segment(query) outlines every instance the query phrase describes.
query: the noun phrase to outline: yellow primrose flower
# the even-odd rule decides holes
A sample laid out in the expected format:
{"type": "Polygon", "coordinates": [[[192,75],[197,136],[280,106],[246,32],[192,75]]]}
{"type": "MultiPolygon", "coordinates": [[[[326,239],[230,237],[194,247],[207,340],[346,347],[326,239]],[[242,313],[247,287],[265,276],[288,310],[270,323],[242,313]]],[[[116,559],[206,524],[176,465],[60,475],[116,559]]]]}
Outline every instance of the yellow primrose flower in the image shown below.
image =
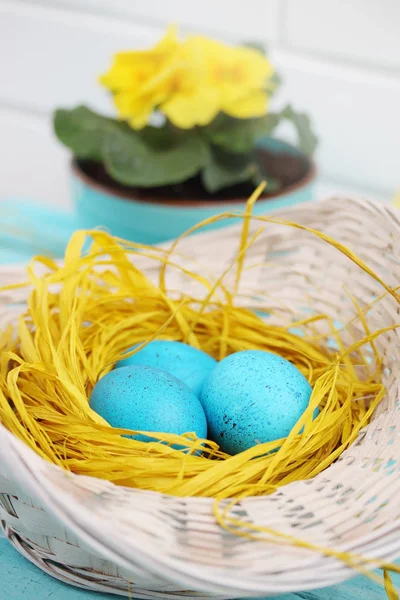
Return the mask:
{"type": "Polygon", "coordinates": [[[212,121],[221,110],[217,90],[207,83],[207,57],[192,42],[190,37],[186,42],[182,43],[179,49],[174,55],[175,71],[168,81],[169,93],[167,97],[160,105],[160,109],[175,126],[184,129],[192,128],[198,125],[205,125],[212,121]]]}
{"type": "Polygon", "coordinates": [[[200,36],[195,36],[189,41],[195,53],[200,54],[204,57],[206,65],[206,87],[216,90],[218,94],[220,110],[231,116],[239,118],[247,118],[260,116],[266,113],[268,97],[266,90],[266,83],[273,74],[272,65],[262,53],[254,49],[246,47],[234,47],[200,36]]]}
{"type": "Polygon", "coordinates": [[[100,78],[101,83],[113,92],[116,107],[120,118],[128,121],[132,127],[139,129],[147,124],[153,111],[157,109],[164,113],[173,124],[184,129],[205,125],[212,121],[220,111],[235,117],[244,118],[260,116],[266,112],[268,96],[266,83],[273,73],[272,66],[262,54],[256,50],[244,47],[232,47],[201,36],[192,36],[181,42],[177,41],[175,28],[170,28],[164,38],[151,50],[118,53],[110,70],[100,78]]]}
{"type": "Polygon", "coordinates": [[[170,26],[167,31],[163,39],[152,49],[140,51],[130,51],[117,53],[114,57],[113,65],[108,72],[100,76],[99,81],[106,87],[112,91],[129,90],[133,90],[137,86],[142,85],[160,69],[168,58],[174,52],[178,45],[175,27],[170,26]]]}
{"type": "Polygon", "coordinates": [[[178,46],[176,27],[170,26],[162,40],[152,50],[121,52],[115,55],[113,63],[109,71],[100,77],[99,81],[114,94],[114,101],[121,119],[129,120],[133,127],[140,128],[146,125],[153,111],[164,98],[166,94],[146,92],[146,85],[155,77],[160,75],[178,46]]]}
{"type": "Polygon", "coordinates": [[[259,52],[249,48],[238,48],[227,46],[200,36],[192,36],[185,41],[175,55],[181,59],[181,66],[172,82],[171,93],[160,108],[175,125],[182,128],[189,128],[199,125],[206,125],[216,117],[221,111],[238,118],[246,118],[260,116],[266,113],[268,97],[266,83],[273,73],[272,64],[259,52]]]}
{"type": "Polygon", "coordinates": [[[201,86],[195,89],[181,89],[175,93],[159,107],[162,111],[175,126],[184,129],[189,129],[198,125],[203,126],[211,122],[217,115],[220,111],[218,104],[217,93],[213,90],[201,86]]]}
{"type": "Polygon", "coordinates": [[[237,92],[240,86],[249,89],[260,89],[264,87],[267,81],[273,74],[273,70],[272,66],[266,57],[259,51],[255,49],[247,47],[239,47],[231,46],[200,36],[194,36],[188,41],[195,52],[200,53],[205,57],[208,65],[208,76],[210,84],[219,87],[228,87],[237,92]]]}

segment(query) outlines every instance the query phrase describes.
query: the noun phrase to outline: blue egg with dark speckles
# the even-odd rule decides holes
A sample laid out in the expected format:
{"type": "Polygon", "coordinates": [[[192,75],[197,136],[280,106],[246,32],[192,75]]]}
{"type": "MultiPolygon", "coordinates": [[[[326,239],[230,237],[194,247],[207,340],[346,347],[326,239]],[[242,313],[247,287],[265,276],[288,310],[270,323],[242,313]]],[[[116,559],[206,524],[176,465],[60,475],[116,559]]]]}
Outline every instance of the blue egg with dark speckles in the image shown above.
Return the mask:
{"type": "Polygon", "coordinates": [[[187,344],[181,342],[164,340],[154,340],[148,344],[137,353],[129,357],[118,362],[116,368],[132,365],[141,365],[153,367],[169,373],[184,382],[196,395],[200,397],[203,385],[206,378],[218,362],[206,353],[187,344]]]}
{"type": "Polygon", "coordinates": [[[259,444],[273,441],[287,437],[293,427],[308,407],[312,389],[306,378],[295,366],[285,359],[272,353],[258,350],[236,352],[218,363],[204,384],[201,400],[205,411],[208,423],[209,437],[218,443],[225,452],[233,455],[259,444]]]}
{"type": "MultiPolygon", "coordinates": [[[[144,366],[126,366],[112,371],[99,380],[95,386],[90,398],[90,407],[101,416],[113,427],[138,431],[159,432],[179,434],[194,432],[198,438],[207,438],[207,424],[205,414],[199,399],[188,386],[174,376],[155,368],[144,366]]],[[[135,439],[143,441],[152,441],[151,436],[135,435],[135,439]]]]}

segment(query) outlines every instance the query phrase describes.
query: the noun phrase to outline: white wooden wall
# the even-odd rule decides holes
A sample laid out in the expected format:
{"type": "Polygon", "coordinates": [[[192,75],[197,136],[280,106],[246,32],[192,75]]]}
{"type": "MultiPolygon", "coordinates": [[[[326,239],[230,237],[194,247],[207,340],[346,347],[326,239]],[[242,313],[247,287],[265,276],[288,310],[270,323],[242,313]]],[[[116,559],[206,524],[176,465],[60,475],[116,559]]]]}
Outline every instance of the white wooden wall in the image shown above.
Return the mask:
{"type": "Polygon", "coordinates": [[[67,154],[55,141],[51,131],[50,114],[57,105],[70,106],[81,101],[103,111],[110,111],[109,99],[96,82],[97,75],[106,69],[114,51],[154,44],[169,21],[181,24],[183,32],[200,31],[232,41],[254,39],[268,43],[273,61],[284,77],[285,83],[276,102],[291,100],[296,107],[309,111],[313,116],[321,141],[318,156],[322,178],[333,185],[339,184],[385,195],[392,194],[400,184],[400,0],[0,0],[0,196],[20,195],[61,205],[69,204],[67,154]]]}

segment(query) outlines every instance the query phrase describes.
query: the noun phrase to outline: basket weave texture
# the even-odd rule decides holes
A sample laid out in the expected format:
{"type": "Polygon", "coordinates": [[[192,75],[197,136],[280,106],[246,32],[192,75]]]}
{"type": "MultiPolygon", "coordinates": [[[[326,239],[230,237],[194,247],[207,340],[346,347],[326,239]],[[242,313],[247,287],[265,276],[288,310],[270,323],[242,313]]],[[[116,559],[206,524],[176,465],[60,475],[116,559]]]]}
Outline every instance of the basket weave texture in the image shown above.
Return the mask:
{"type": "MultiPolygon", "coordinates": [[[[105,481],[66,473],[46,462],[0,425],[0,522],[8,539],[24,556],[55,578],[84,588],[140,598],[181,598],[265,596],[332,585],[355,575],[353,570],[334,558],[272,539],[253,541],[225,532],[215,521],[212,498],[177,498],[140,490],[117,487],[105,481]]],[[[317,545],[388,561],[400,556],[400,329],[392,329],[378,338],[377,347],[384,360],[384,384],[388,390],[371,423],[337,462],[311,481],[291,483],[269,496],[245,499],[232,509],[233,516],[300,538],[317,545]]],[[[333,247],[308,232],[269,222],[248,253],[237,301],[252,308],[267,307],[274,323],[289,323],[315,311],[326,314],[341,323],[347,323],[358,314],[350,293],[362,307],[374,302],[385,291],[376,281],[333,247]]],[[[274,215],[323,231],[351,249],[391,287],[400,286],[400,213],[385,206],[347,198],[332,198],[325,201],[282,211],[274,215]]],[[[173,260],[216,279],[232,261],[238,249],[240,229],[236,226],[187,238],[178,245],[173,260]]],[[[400,323],[400,306],[387,294],[365,316],[372,331],[400,323]]],[[[0,293],[0,326],[12,321],[24,310],[28,290],[0,293]]],[[[190,291],[195,296],[205,292],[182,272],[169,271],[168,287],[190,291]]],[[[1,267],[0,286],[25,279],[25,268],[1,267]]],[[[358,320],[342,334],[347,344],[366,336],[358,320]]],[[[139,264],[152,279],[157,277],[157,265],[142,257],[139,264]]],[[[224,280],[227,285],[234,282],[233,272],[224,280]]],[[[257,230],[261,224],[253,222],[251,228],[257,230]]]]}

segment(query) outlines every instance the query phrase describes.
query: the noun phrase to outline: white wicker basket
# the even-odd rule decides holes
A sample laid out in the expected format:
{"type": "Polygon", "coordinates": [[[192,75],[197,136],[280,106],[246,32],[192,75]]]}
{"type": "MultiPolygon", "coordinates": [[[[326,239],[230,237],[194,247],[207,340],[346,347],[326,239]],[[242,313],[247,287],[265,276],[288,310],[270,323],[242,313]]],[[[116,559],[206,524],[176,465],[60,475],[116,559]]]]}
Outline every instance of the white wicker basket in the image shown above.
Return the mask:
{"type": "MultiPolygon", "coordinates": [[[[299,547],[263,541],[250,541],[224,532],[214,520],[212,499],[168,497],[160,494],[116,487],[105,481],[67,474],[40,458],[0,425],[0,519],[7,538],[25,557],[53,576],[83,588],[142,598],[221,597],[265,596],[332,585],[353,576],[354,572],[339,561],[299,547]]],[[[343,454],[338,462],[311,481],[294,483],[267,497],[249,498],[232,510],[240,517],[324,546],[390,561],[400,554],[400,378],[400,330],[393,329],[379,338],[377,345],[384,358],[384,377],[388,392],[374,419],[351,448],[343,454]]],[[[250,250],[247,264],[255,264],[244,272],[241,300],[256,308],[257,296],[245,301],[245,290],[264,290],[269,308],[274,308],[274,322],[289,322],[305,310],[323,311],[344,324],[357,313],[346,289],[364,306],[383,293],[381,286],[340,252],[307,232],[269,223],[250,250]]],[[[346,199],[332,199],[281,212],[281,216],[323,231],[350,247],[392,286],[400,285],[400,214],[382,205],[346,199]]],[[[177,248],[193,268],[192,259],[203,264],[196,267],[220,274],[233,257],[239,244],[237,226],[185,239],[177,248]]],[[[400,307],[389,294],[366,315],[372,330],[400,323],[400,307]]],[[[0,294],[0,319],[2,324],[13,319],[22,309],[27,291],[0,294]]],[[[11,267],[0,269],[0,285],[24,278],[24,269],[11,267]]],[[[169,286],[174,289],[188,285],[183,274],[170,273],[169,286]]],[[[349,341],[363,334],[355,321],[349,341]]],[[[143,259],[143,265],[153,277],[156,267],[143,259]]]]}

